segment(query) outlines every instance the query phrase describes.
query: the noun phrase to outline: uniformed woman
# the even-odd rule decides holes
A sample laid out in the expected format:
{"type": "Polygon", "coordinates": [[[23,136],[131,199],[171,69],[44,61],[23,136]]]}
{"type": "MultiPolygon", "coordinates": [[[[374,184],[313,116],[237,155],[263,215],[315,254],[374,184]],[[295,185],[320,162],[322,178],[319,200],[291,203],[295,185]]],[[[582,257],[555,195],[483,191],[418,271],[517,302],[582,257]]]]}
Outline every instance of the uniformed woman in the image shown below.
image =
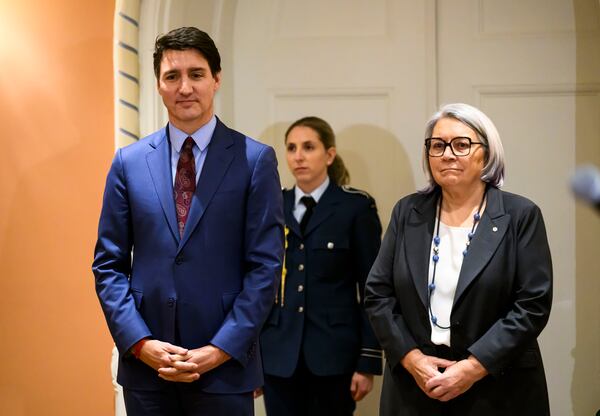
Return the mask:
{"type": "Polygon", "coordinates": [[[296,181],[294,189],[283,191],[286,228],[286,253],[285,268],[277,298],[262,333],[261,344],[265,376],[264,397],[268,416],[307,415],[352,415],[356,403],[372,390],[373,375],[381,374],[382,353],[366,317],[362,300],[365,281],[380,246],[381,227],[374,200],[367,193],[347,187],[349,175],[340,157],[336,155],[334,134],[328,123],[318,117],[307,117],[294,122],[288,129],[285,136],[287,163],[296,181]]]}

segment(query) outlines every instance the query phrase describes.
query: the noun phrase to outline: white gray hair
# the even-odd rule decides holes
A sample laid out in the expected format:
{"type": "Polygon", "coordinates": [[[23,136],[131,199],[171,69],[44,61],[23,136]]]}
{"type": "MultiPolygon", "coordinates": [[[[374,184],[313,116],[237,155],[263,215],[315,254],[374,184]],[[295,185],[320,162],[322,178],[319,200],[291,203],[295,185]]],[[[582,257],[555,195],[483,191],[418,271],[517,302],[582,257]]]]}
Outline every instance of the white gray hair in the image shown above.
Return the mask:
{"type": "MultiPolygon", "coordinates": [[[[478,140],[485,144],[485,163],[481,173],[481,180],[497,188],[502,187],[504,180],[505,163],[503,146],[498,132],[492,121],[480,110],[470,105],[461,103],[444,104],[429,120],[426,124],[425,135],[425,139],[430,138],[437,122],[443,118],[450,118],[458,120],[470,128],[476,133],[478,140]]],[[[428,184],[421,192],[428,193],[434,190],[437,185],[432,175],[426,147],[423,145],[422,162],[424,171],[428,184]]]]}

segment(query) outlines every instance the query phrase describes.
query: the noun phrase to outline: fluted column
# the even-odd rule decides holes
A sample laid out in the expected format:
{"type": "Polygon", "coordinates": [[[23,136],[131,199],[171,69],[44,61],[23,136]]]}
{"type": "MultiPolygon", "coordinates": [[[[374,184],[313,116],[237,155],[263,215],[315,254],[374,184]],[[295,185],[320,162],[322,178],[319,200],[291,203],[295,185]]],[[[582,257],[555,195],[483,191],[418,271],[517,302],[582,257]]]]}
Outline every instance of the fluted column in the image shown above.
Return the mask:
{"type": "MultiPolygon", "coordinates": [[[[113,50],[114,72],[115,122],[115,149],[119,148],[137,141],[140,135],[139,108],[140,97],[139,78],[139,32],[140,0],[117,0],[115,9],[113,50]]],[[[118,364],[118,353],[115,346],[112,352],[111,369],[113,380],[113,386],[115,390],[115,416],[126,416],[126,411],[124,405],[122,388],[116,381],[116,376],[118,364]]]]}
{"type": "Polygon", "coordinates": [[[114,23],[114,60],[115,116],[115,143],[116,149],[138,140],[140,135],[139,110],[140,93],[139,84],[139,61],[138,57],[140,0],[116,0],[114,23]]]}

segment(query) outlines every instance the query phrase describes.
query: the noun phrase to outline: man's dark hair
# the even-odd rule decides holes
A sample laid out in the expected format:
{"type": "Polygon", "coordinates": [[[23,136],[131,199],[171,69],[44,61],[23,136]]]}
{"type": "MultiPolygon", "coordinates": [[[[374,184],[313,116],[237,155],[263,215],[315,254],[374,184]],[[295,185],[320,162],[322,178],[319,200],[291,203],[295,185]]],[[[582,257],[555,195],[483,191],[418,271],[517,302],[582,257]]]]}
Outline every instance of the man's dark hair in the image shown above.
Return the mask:
{"type": "Polygon", "coordinates": [[[160,66],[164,52],[168,50],[182,50],[195,49],[206,59],[208,63],[213,76],[221,71],[221,60],[219,52],[214,42],[207,33],[194,27],[182,27],[169,31],[167,34],[157,37],[153,57],[154,70],[156,78],[159,79],[160,75],[160,66]]]}

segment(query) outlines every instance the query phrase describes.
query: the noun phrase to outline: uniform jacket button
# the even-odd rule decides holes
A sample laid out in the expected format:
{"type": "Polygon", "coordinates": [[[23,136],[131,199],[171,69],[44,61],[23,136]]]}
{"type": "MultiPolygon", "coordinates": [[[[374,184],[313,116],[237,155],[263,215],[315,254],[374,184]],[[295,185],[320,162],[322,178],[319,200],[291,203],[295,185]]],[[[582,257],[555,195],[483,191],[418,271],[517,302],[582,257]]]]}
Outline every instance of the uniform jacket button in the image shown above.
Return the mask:
{"type": "Polygon", "coordinates": [[[298,270],[300,271],[303,271],[304,270],[304,266],[305,265],[301,264],[298,266],[298,270]]]}

